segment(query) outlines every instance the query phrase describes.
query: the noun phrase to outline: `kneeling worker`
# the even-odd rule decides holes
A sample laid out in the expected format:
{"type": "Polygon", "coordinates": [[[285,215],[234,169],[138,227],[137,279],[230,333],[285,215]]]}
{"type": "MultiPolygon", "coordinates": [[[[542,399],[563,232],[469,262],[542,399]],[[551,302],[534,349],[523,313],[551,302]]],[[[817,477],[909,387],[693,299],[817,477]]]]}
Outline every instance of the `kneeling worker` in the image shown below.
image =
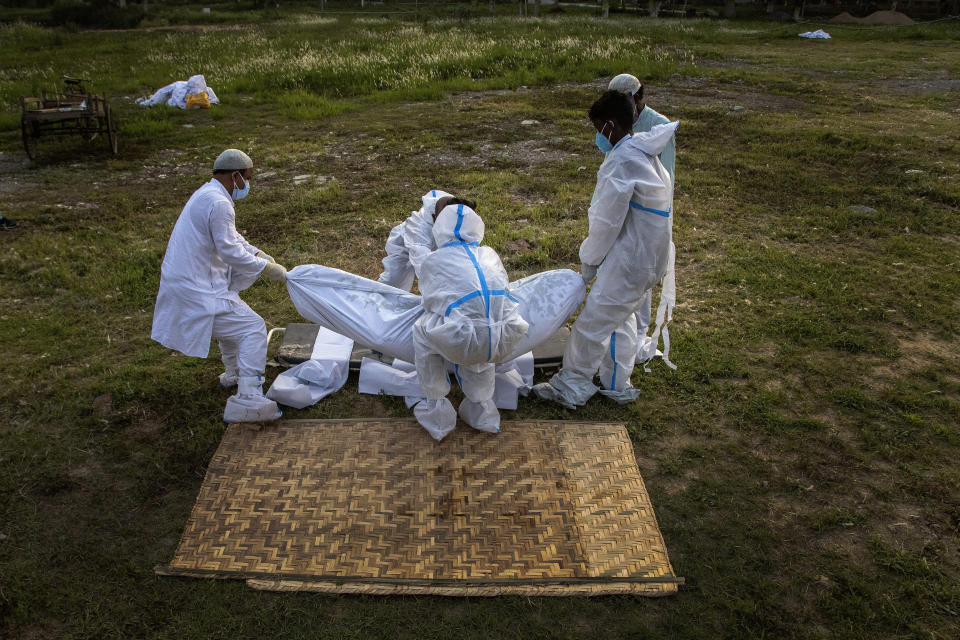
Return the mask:
{"type": "Polygon", "coordinates": [[[437,248],[433,236],[433,226],[436,215],[454,197],[442,190],[434,189],[422,196],[422,207],[417,211],[412,212],[405,220],[391,229],[385,248],[387,255],[382,261],[385,269],[378,278],[379,282],[407,291],[411,290],[415,277],[419,272],[420,265],[429,253],[437,248]]]}
{"type": "Polygon", "coordinates": [[[510,354],[527,332],[529,325],[520,315],[517,301],[509,292],[509,279],[498,255],[492,248],[478,245],[483,241],[484,223],[467,200],[449,199],[436,216],[433,233],[437,248],[424,259],[419,269],[419,284],[424,312],[413,327],[416,370],[425,398],[414,407],[415,417],[438,442],[455,427],[457,414],[447,397],[450,387],[446,363],[453,363],[455,374],[465,396],[459,407],[459,415],[467,424],[481,431],[499,432],[500,416],[493,399],[495,387],[495,364],[510,354]]]}
{"type": "Polygon", "coordinates": [[[595,127],[597,146],[608,155],[598,170],[596,196],[588,211],[589,231],[579,250],[582,277],[587,284],[596,276],[596,280],[574,325],[564,352],[562,368],[549,382],[535,385],[533,389],[537,395],[572,409],[582,405],[598,391],[619,403],[632,402],[638,394],[630,379],[637,353],[637,333],[635,312],[639,309],[645,293],[663,277],[668,266],[672,233],[673,183],[658,155],[672,138],[678,123],[658,125],[645,133],[631,134],[634,118],[634,106],[627,96],[617,91],[608,91],[589,109],[589,117],[595,127]],[[592,381],[598,369],[602,390],[592,381]]]}
{"type": "Polygon", "coordinates": [[[267,336],[264,320],[240,299],[237,292],[247,288],[262,274],[272,280],[285,280],[286,270],[269,256],[246,241],[236,230],[233,202],[246,196],[250,189],[253,163],[248,155],[238,149],[227,149],[214,162],[213,178],[192,194],[176,222],[162,263],[160,284],[153,320],[152,339],[191,357],[207,357],[211,338],[217,338],[226,370],[219,378],[224,387],[239,385],[237,393],[228,399],[224,414],[226,422],[252,422],[276,419],[281,415],[276,403],[263,395],[261,384],[266,362],[267,336]]]}

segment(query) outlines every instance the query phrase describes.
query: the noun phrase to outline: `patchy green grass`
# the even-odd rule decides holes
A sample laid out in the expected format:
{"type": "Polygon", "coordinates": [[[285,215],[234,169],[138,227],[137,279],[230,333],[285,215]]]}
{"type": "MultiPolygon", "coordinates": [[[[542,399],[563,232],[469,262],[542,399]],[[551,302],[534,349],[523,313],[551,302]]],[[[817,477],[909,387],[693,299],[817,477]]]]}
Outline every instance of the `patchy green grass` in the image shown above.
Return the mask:
{"type": "MultiPolygon", "coordinates": [[[[956,356],[960,291],[960,180],[956,29],[939,25],[893,30],[831,29],[832,42],[802,42],[792,26],[752,23],[564,19],[397,22],[366,18],[239,26],[206,32],[168,30],[99,34],[0,26],[0,212],[20,225],[0,235],[0,341],[5,359],[0,379],[0,635],[21,638],[396,637],[955,638],[960,630],[960,430],[960,360],[956,356]],[[574,267],[599,157],[584,113],[609,76],[627,68],[647,77],[650,106],[681,120],[676,197],[679,301],[672,332],[675,373],[660,365],[633,377],[645,398],[624,408],[596,398],[577,414],[528,398],[515,417],[620,421],[627,425],[673,561],[688,585],[673,599],[465,599],[347,597],[257,593],[238,583],[155,578],[152,566],[169,561],[223,427],[218,361],[181,357],[148,340],[160,262],[175,217],[222,147],[245,147],[257,162],[254,190],[238,207],[238,227],[286,266],[318,262],[375,278],[387,232],[435,185],[478,200],[493,245],[515,278],[547,268],[574,267]],[[112,159],[99,142],[40,140],[41,160],[30,164],[21,150],[14,99],[54,85],[60,73],[89,74],[113,97],[121,122],[121,155],[112,159]],[[225,102],[209,111],[143,110],[127,99],[200,70],[225,102]],[[334,182],[292,184],[300,173],[334,177],[334,182]]],[[[408,416],[398,399],[360,396],[353,376],[345,389],[308,410],[286,412],[297,418],[408,416]]],[[[260,281],[243,295],[273,327],[299,319],[281,285],[260,281]]]]}

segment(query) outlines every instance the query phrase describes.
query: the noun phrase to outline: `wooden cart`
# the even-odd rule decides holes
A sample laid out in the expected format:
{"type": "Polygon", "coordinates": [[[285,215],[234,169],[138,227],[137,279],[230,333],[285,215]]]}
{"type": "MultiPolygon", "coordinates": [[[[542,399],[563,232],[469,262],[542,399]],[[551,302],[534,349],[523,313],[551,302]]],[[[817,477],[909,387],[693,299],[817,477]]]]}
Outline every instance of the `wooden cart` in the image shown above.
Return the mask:
{"type": "Polygon", "coordinates": [[[66,86],[65,94],[48,97],[45,92],[41,98],[21,97],[22,114],[21,125],[24,148],[31,159],[36,159],[37,143],[38,138],[49,136],[79,135],[89,142],[95,139],[99,134],[104,134],[109,143],[113,154],[117,155],[117,127],[109,104],[105,96],[98,96],[87,91],[82,84],[88,80],[64,76],[63,80],[66,86]]]}

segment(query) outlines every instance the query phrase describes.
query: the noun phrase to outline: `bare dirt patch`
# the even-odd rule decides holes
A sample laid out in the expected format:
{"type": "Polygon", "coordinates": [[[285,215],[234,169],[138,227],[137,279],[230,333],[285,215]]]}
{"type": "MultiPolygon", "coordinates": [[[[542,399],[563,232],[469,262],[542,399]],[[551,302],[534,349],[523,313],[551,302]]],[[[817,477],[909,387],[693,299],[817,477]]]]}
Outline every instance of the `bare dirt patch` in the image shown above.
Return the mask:
{"type": "Polygon", "coordinates": [[[916,23],[908,16],[898,11],[884,10],[880,10],[872,13],[864,18],[856,17],[847,12],[843,12],[828,21],[834,23],[845,23],[875,25],[892,25],[897,26],[910,25],[916,23]]]}
{"type": "Polygon", "coordinates": [[[689,433],[668,434],[646,449],[637,446],[637,464],[644,478],[656,476],[656,483],[669,495],[675,496],[686,492],[692,484],[701,479],[698,468],[684,459],[690,453],[715,446],[718,441],[714,438],[708,436],[689,433]],[[675,468],[678,463],[684,466],[680,469],[675,468]]]}
{"type": "Polygon", "coordinates": [[[720,68],[751,68],[756,66],[753,62],[740,58],[730,58],[723,60],[703,59],[697,60],[696,64],[703,67],[720,68]]]}
{"type": "Polygon", "coordinates": [[[94,486],[98,484],[106,475],[100,460],[90,455],[84,462],[73,466],[68,470],[68,474],[72,481],[80,485],[89,485],[94,486]]]}
{"type": "Polygon", "coordinates": [[[55,621],[44,621],[43,625],[34,625],[18,629],[18,632],[20,640],[55,640],[66,637],[65,629],[65,625],[55,621]]]}
{"type": "MultiPolygon", "coordinates": [[[[29,165],[29,160],[26,155],[21,155],[13,156],[6,153],[0,152],[0,175],[7,174],[26,169],[29,165]]],[[[0,183],[0,190],[5,191],[12,191],[6,183],[6,181],[0,183]]]]}
{"type": "Polygon", "coordinates": [[[648,103],[653,108],[658,108],[662,105],[672,107],[680,107],[684,106],[730,108],[736,106],[742,106],[748,109],[771,111],[781,113],[801,113],[809,110],[809,104],[802,100],[786,96],[779,96],[750,90],[746,85],[742,86],[726,84],[718,85],[705,81],[698,87],[684,88],[671,86],[659,87],[648,96],[648,103]]]}
{"type": "MultiPolygon", "coordinates": [[[[733,83],[719,82],[705,77],[674,74],[666,83],[646,85],[644,93],[647,104],[659,111],[661,105],[674,107],[689,106],[705,106],[724,107],[743,106],[749,108],[788,113],[801,113],[809,110],[809,104],[802,100],[786,96],[780,96],[752,90],[746,83],[733,83]]],[[[724,61],[702,60],[696,64],[711,67],[756,68],[755,64],[743,59],[733,59],[724,61]]],[[[608,80],[603,77],[587,83],[566,83],[555,86],[559,89],[570,88],[586,88],[601,91],[606,88],[608,80]]],[[[803,74],[803,70],[789,70],[803,74]]],[[[475,92],[476,98],[483,92],[475,92]]]]}
{"type": "MultiPolygon", "coordinates": [[[[508,89],[456,92],[451,94],[451,99],[455,101],[459,100],[466,101],[476,101],[485,100],[490,97],[514,95],[518,93],[523,93],[529,91],[528,87],[522,86],[516,89],[508,89]]],[[[420,103],[429,108],[429,103],[420,103]]],[[[573,86],[581,86],[579,85],[570,85],[573,86]]]]}
{"type": "Polygon", "coordinates": [[[901,355],[895,363],[878,363],[871,368],[871,377],[881,380],[893,380],[902,378],[904,368],[915,371],[925,369],[951,360],[955,355],[955,345],[928,334],[911,334],[899,336],[897,342],[901,355]]]}
{"type": "Polygon", "coordinates": [[[0,152],[0,174],[3,178],[0,182],[0,194],[15,194],[27,191],[34,191],[40,188],[39,183],[23,178],[24,172],[28,169],[30,162],[25,153],[16,155],[0,152]]]}
{"type": "Polygon", "coordinates": [[[881,82],[878,86],[882,92],[900,94],[926,94],[948,92],[960,92],[960,78],[950,74],[945,70],[940,70],[932,74],[926,73],[912,77],[892,79],[881,82]]]}
{"type": "Polygon", "coordinates": [[[136,440],[142,442],[150,442],[156,440],[163,431],[164,427],[162,423],[158,418],[151,416],[146,416],[141,419],[136,420],[126,429],[126,433],[136,440]]]}
{"type": "Polygon", "coordinates": [[[528,250],[532,247],[529,242],[523,239],[519,239],[515,240],[508,240],[505,244],[506,249],[511,252],[519,252],[528,250]]]}

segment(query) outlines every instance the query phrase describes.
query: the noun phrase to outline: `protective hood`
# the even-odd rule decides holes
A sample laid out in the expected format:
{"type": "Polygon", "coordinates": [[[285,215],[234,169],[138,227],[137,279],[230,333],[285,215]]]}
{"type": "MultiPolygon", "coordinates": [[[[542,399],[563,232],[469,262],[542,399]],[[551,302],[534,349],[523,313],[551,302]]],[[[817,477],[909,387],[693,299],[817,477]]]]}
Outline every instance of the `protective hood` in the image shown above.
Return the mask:
{"type": "Polygon", "coordinates": [[[679,121],[654,126],[649,131],[645,132],[634,133],[630,143],[649,155],[657,155],[661,153],[674,135],[675,131],[679,125],[679,121]]]}
{"type": "Polygon", "coordinates": [[[453,195],[439,189],[433,189],[422,196],[422,201],[423,205],[418,213],[426,220],[431,223],[433,222],[433,216],[437,200],[453,195]]]}
{"type": "Polygon", "coordinates": [[[481,218],[470,208],[464,205],[449,205],[442,210],[435,220],[433,228],[433,234],[438,248],[442,247],[451,242],[481,243],[483,239],[485,227],[481,218]]]}

